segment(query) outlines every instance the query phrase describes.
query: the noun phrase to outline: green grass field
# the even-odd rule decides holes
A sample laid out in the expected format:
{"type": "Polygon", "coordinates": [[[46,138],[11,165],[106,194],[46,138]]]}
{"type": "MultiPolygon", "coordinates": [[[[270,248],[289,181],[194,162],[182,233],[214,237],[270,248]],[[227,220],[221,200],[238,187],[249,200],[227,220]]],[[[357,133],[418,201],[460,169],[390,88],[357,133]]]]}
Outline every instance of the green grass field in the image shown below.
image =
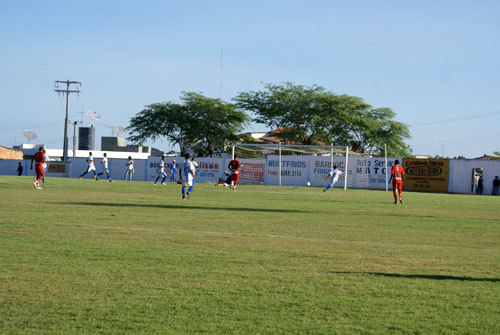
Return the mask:
{"type": "Polygon", "coordinates": [[[394,205],[391,192],[338,189],[323,194],[322,189],[261,186],[241,186],[236,192],[206,184],[197,185],[190,200],[182,201],[179,185],[156,186],[143,182],[114,182],[49,178],[43,190],[35,190],[31,184],[32,178],[0,176],[0,334],[395,334],[500,334],[500,197],[414,193],[405,193],[405,204],[394,205]]]}

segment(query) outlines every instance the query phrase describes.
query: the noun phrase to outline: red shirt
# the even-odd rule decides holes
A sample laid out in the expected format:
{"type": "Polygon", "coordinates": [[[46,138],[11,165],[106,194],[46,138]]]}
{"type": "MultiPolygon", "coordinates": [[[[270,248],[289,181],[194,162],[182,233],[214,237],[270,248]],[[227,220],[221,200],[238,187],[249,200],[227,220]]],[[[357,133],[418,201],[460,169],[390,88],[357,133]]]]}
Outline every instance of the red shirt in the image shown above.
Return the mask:
{"type": "Polygon", "coordinates": [[[44,161],[44,156],[46,155],[42,152],[40,151],[36,153],[35,153],[33,157],[33,158],[35,161],[36,165],[42,165],[44,161]]]}
{"type": "Polygon", "coordinates": [[[402,181],[403,175],[404,177],[404,172],[403,168],[399,165],[394,165],[391,170],[391,174],[394,181],[402,181]]]}
{"type": "Polygon", "coordinates": [[[234,159],[229,162],[228,167],[231,171],[233,173],[237,173],[240,171],[238,171],[241,164],[240,163],[238,160],[234,159]]]}

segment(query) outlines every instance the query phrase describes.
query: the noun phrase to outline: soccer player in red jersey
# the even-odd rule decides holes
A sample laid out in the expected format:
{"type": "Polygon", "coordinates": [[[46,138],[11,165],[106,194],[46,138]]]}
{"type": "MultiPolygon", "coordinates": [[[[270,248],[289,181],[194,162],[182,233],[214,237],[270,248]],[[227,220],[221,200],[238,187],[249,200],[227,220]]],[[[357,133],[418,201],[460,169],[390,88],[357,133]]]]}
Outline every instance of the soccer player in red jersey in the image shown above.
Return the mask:
{"type": "Polygon", "coordinates": [[[237,155],[234,155],[234,159],[229,162],[228,167],[230,169],[231,173],[231,187],[234,191],[237,186],[239,178],[239,168],[243,166],[239,161],[237,155]]]}
{"type": "Polygon", "coordinates": [[[33,186],[37,189],[41,189],[39,182],[43,178],[45,173],[44,172],[43,164],[45,160],[45,156],[43,147],[40,147],[38,152],[34,154],[34,155],[31,161],[30,170],[34,169],[33,168],[33,161],[35,161],[35,167],[36,179],[33,183],[33,186]]]}
{"type": "Polygon", "coordinates": [[[403,203],[402,196],[402,189],[404,172],[403,168],[399,165],[399,160],[395,160],[395,165],[392,166],[391,172],[391,176],[389,182],[393,181],[393,186],[394,204],[397,204],[397,191],[399,191],[399,199],[400,203],[403,203]]]}

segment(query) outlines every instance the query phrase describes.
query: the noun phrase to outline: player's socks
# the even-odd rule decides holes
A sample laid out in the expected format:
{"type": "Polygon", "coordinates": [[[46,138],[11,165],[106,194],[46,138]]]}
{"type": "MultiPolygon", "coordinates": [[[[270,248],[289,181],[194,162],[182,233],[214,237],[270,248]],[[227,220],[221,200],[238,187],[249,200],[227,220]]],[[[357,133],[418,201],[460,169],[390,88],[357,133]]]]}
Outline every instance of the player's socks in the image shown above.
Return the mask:
{"type": "Polygon", "coordinates": [[[329,184],[323,191],[325,192],[331,188],[331,187],[329,184]]]}
{"type": "Polygon", "coordinates": [[[401,204],[403,203],[403,199],[401,197],[399,200],[401,204]]]}
{"type": "Polygon", "coordinates": [[[36,189],[37,187],[37,183],[35,180],[33,183],[34,188],[36,189]]]}
{"type": "Polygon", "coordinates": [[[188,194],[192,192],[193,190],[193,186],[190,186],[188,190],[188,194]]]}

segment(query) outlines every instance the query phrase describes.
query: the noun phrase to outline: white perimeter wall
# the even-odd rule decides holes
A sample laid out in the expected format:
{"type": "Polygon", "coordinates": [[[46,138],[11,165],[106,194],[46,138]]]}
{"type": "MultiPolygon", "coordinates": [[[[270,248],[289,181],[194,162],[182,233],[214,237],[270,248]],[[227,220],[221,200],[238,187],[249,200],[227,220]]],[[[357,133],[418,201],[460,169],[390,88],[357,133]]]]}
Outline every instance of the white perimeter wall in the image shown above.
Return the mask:
{"type": "MultiPolygon", "coordinates": [[[[309,181],[312,186],[323,187],[329,182],[324,179],[331,169],[331,157],[315,156],[282,156],[281,185],[294,185],[303,186],[309,181]]],[[[450,178],[449,193],[471,193],[472,175],[472,168],[483,168],[484,188],[483,194],[491,194],[493,177],[500,176],[500,160],[450,160],[450,178]]],[[[348,188],[385,189],[386,173],[384,163],[384,158],[370,157],[350,157],[348,164],[348,188]]],[[[244,159],[239,160],[245,165],[240,172],[240,184],[272,184],[277,185],[279,180],[279,156],[270,156],[267,161],[254,159],[250,160],[244,159]]],[[[231,158],[195,158],[199,165],[196,174],[195,183],[217,182],[220,177],[224,179],[224,173],[231,158]]],[[[160,157],[144,159],[135,159],[135,173],[132,177],[134,181],[152,181],[156,178],[160,157]]],[[[23,175],[34,176],[34,170],[29,170],[30,160],[0,160],[0,175],[16,175],[18,162],[22,161],[24,169],[23,175]]],[[[112,179],[119,180],[123,179],[127,168],[125,164],[128,160],[114,158],[110,160],[109,167],[112,179]]],[[[87,168],[86,158],[71,158],[70,176],[77,179],[87,168]]],[[[179,165],[185,159],[181,157],[166,157],[167,166],[171,167],[173,160],[179,165]]],[[[338,165],[341,170],[345,170],[344,157],[334,157],[334,165],[338,165]]],[[[399,158],[388,158],[388,165],[390,170],[396,159],[403,160],[399,158]]],[[[342,175],[335,187],[343,187],[345,179],[342,175]]],[[[95,164],[98,172],[101,171],[101,159],[97,158],[95,164]]],[[[60,175],[48,173],[47,178],[54,177],[60,175]]],[[[84,178],[91,179],[93,175],[87,174],[84,178]]],[[[176,176],[178,180],[179,167],[176,176]]]]}
{"type": "Polygon", "coordinates": [[[483,168],[483,195],[487,195],[491,194],[493,180],[495,176],[500,176],[500,160],[450,160],[450,178],[451,180],[449,192],[452,193],[471,193],[472,181],[472,170],[476,168],[483,168]]]}

